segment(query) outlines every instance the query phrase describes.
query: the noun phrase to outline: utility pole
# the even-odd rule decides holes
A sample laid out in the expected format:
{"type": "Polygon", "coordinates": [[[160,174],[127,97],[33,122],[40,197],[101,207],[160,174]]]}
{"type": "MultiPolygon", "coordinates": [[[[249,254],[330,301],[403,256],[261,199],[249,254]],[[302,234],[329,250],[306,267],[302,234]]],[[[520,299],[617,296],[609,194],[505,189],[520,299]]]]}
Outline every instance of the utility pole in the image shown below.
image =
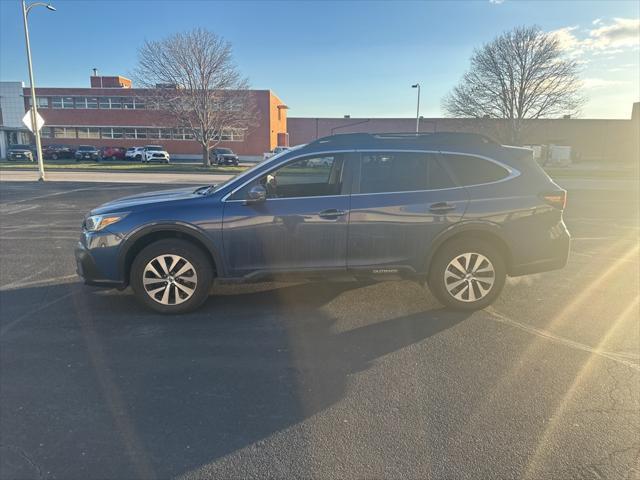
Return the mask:
{"type": "Polygon", "coordinates": [[[38,181],[45,181],[45,176],[40,131],[37,126],[37,120],[38,116],[37,109],[37,104],[31,52],[27,16],[31,9],[36,6],[43,6],[52,11],[56,11],[52,5],[41,2],[37,2],[27,6],[26,0],[22,0],[22,6],[26,46],[31,94],[31,120],[33,131],[35,136],[39,174],[38,181]]]}
{"type": "Polygon", "coordinates": [[[419,83],[415,83],[417,84],[412,85],[412,88],[417,88],[417,103],[416,124],[416,133],[419,133],[419,129],[420,101],[420,93],[421,87],[419,83]]]}

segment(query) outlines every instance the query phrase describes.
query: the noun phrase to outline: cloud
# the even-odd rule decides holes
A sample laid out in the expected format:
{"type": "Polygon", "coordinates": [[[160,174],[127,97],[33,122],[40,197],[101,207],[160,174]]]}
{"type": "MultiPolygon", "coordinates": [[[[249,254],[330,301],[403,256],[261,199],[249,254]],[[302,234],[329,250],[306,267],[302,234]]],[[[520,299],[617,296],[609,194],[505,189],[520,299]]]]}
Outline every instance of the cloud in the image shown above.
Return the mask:
{"type": "Polygon", "coordinates": [[[506,0],[489,0],[489,3],[494,4],[501,4],[506,0]]]}
{"type": "Polygon", "coordinates": [[[582,86],[586,89],[591,89],[589,90],[605,88],[627,84],[630,83],[626,81],[614,80],[608,80],[600,78],[587,78],[582,81],[582,86]]]}
{"type": "Polygon", "coordinates": [[[578,36],[579,26],[569,26],[549,32],[557,38],[561,49],[571,56],[580,56],[587,52],[597,55],[602,54],[613,54],[620,53],[629,48],[636,49],[640,44],[640,19],[622,18],[615,18],[610,22],[606,24],[603,20],[597,19],[592,22],[596,28],[586,30],[587,36],[578,36]]]}
{"type": "Polygon", "coordinates": [[[590,38],[588,39],[593,48],[602,49],[616,48],[633,47],[640,44],[640,19],[614,18],[613,23],[596,28],[589,32],[590,38]]]}
{"type": "Polygon", "coordinates": [[[574,32],[578,29],[578,26],[569,26],[549,32],[552,35],[557,39],[559,47],[562,50],[569,53],[582,53],[582,41],[578,39],[574,32]]]}

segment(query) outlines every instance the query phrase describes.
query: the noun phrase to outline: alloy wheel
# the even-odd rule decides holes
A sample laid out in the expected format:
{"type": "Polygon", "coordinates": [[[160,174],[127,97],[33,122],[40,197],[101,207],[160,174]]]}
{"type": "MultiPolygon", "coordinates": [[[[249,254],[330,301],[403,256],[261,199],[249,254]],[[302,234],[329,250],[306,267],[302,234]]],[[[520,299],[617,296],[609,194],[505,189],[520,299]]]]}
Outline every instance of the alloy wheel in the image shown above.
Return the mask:
{"type": "Polygon", "coordinates": [[[190,299],[193,295],[196,289],[197,283],[197,274],[195,269],[191,263],[182,256],[171,254],[157,256],[146,264],[143,274],[143,285],[146,293],[155,301],[164,305],[176,305],[184,302],[190,299]]]}
{"type": "Polygon", "coordinates": [[[464,302],[475,302],[484,298],[491,290],[494,284],[496,276],[494,267],[490,260],[485,256],[479,253],[469,253],[460,254],[451,260],[445,269],[444,276],[444,281],[447,292],[457,300],[464,302]]]}

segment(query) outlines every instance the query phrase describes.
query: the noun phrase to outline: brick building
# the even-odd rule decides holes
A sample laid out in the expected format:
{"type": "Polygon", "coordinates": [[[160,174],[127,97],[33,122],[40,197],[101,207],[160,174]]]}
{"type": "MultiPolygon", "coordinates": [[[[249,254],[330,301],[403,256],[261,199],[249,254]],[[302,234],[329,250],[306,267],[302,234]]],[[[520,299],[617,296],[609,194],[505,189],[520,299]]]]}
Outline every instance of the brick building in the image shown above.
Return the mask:
{"type": "MultiPolygon", "coordinates": [[[[640,160],[640,103],[635,103],[631,119],[543,119],[526,121],[524,132],[523,145],[562,145],[571,147],[574,161],[600,161],[637,164],[640,160]]],[[[396,132],[415,132],[416,118],[293,118],[288,119],[289,138],[291,145],[307,143],[321,137],[333,134],[365,132],[373,133],[396,132]]],[[[505,128],[504,121],[495,119],[451,118],[421,118],[420,123],[420,132],[465,132],[480,133],[499,140],[505,128]]]]}
{"type": "MultiPolygon", "coordinates": [[[[111,146],[129,147],[150,144],[162,144],[174,157],[198,158],[202,155],[201,148],[188,131],[174,128],[164,112],[152,108],[143,101],[145,90],[132,88],[131,80],[122,77],[91,76],[91,88],[36,88],[36,95],[39,113],[45,120],[45,126],[42,131],[42,145],[53,144],[111,146]]],[[[271,90],[250,90],[250,95],[255,103],[258,118],[255,126],[248,130],[233,130],[222,132],[222,143],[218,146],[231,148],[243,158],[257,157],[279,145],[287,145],[287,107],[271,90]]],[[[25,142],[24,127],[13,123],[12,128],[21,131],[19,135],[11,134],[11,138],[6,138],[8,134],[4,132],[4,145],[25,142]]],[[[22,115],[31,106],[31,97],[29,88],[20,88],[22,115]]],[[[16,82],[1,82],[15,86],[16,82]]],[[[0,158],[6,152],[0,151],[0,158]]]]}

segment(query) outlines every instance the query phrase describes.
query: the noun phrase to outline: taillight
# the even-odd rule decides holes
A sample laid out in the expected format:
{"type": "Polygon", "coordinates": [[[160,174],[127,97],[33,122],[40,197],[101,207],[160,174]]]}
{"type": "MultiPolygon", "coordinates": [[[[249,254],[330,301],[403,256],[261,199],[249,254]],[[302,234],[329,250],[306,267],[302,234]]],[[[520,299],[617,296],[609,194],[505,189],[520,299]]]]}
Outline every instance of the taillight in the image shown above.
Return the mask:
{"type": "Polygon", "coordinates": [[[564,210],[566,206],[567,196],[567,192],[564,190],[558,190],[560,191],[548,192],[541,194],[541,198],[548,204],[552,206],[561,210],[564,210]]]}

